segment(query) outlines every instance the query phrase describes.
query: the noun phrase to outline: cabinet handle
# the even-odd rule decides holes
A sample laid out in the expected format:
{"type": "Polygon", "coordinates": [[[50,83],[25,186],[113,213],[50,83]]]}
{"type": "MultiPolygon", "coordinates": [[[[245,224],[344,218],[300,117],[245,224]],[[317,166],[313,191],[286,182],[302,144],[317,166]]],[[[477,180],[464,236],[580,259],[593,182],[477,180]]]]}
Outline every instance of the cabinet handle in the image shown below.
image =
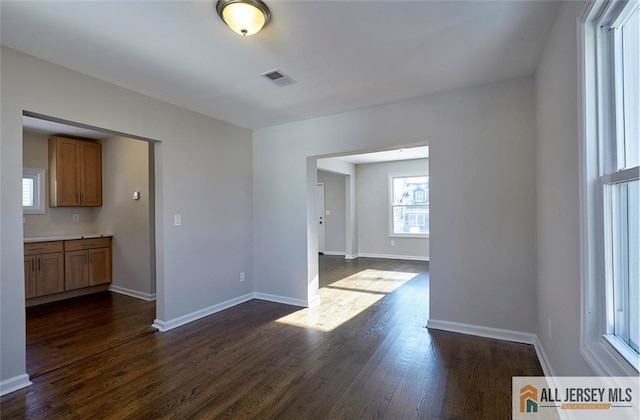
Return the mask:
{"type": "Polygon", "coordinates": [[[42,258],[38,257],[38,271],[41,271],[41,259],[42,258]]]}
{"type": "Polygon", "coordinates": [[[32,263],[31,265],[32,271],[35,271],[35,263],[36,259],[34,259],[36,258],[32,259],[32,263]]]}

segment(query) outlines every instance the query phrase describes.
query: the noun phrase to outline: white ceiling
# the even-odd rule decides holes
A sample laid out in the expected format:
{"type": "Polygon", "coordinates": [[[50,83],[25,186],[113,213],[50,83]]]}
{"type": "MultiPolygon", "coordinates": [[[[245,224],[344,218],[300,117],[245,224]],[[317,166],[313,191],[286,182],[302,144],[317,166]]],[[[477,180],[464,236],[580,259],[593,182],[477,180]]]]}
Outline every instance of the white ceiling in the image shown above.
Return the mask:
{"type": "Polygon", "coordinates": [[[0,40],[4,45],[147,95],[248,128],[258,128],[336,113],[452,89],[525,76],[533,74],[557,9],[558,3],[543,1],[348,1],[266,0],[272,12],[272,21],[262,32],[251,37],[241,37],[226,27],[215,13],[215,1],[4,1],[0,2],[0,40]],[[260,73],[277,68],[299,82],[281,89],[261,77],[260,73]]]}

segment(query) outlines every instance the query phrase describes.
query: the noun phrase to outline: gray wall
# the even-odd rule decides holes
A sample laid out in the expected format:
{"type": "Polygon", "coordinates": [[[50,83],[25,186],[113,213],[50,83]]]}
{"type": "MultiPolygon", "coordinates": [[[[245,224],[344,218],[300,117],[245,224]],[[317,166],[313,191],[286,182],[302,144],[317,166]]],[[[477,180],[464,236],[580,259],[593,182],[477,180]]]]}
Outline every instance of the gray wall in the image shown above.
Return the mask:
{"type": "Polygon", "coordinates": [[[159,141],[155,148],[157,267],[157,319],[167,322],[253,291],[252,259],[252,160],[251,131],[198,114],[12,50],[1,47],[1,71],[0,212],[0,381],[20,380],[25,371],[25,332],[22,211],[20,197],[22,166],[22,115],[25,110],[159,141]],[[173,227],[173,214],[182,214],[182,227],[173,227]],[[246,271],[247,281],[240,283],[238,279],[240,271],[246,271]]]}
{"type": "Polygon", "coordinates": [[[46,214],[24,214],[26,222],[23,227],[24,237],[41,237],[74,234],[96,233],[96,208],[65,208],[61,207],[53,208],[48,207],[49,180],[48,163],[48,135],[24,131],[23,136],[23,165],[26,167],[46,170],[45,175],[46,180],[43,184],[45,191],[46,214]],[[72,222],[72,214],[79,214],[79,223],[72,222]]]}
{"type": "Polygon", "coordinates": [[[430,146],[431,220],[431,316],[435,319],[528,332],[536,331],[535,238],[535,115],[533,78],[521,78],[500,83],[458,90],[254,131],[253,154],[261,158],[254,161],[254,267],[256,291],[289,297],[309,302],[317,295],[317,228],[313,217],[314,189],[317,178],[316,156],[329,157],[342,153],[379,150],[426,143],[430,146]]]}
{"type": "Polygon", "coordinates": [[[580,155],[578,118],[578,68],[576,22],[584,6],[584,2],[564,2],[548,40],[536,73],[536,101],[538,142],[536,151],[537,161],[537,212],[538,336],[556,375],[572,376],[591,375],[592,371],[580,355],[581,309],[580,252],[580,200],[579,159],[580,155]],[[548,330],[548,321],[551,320],[551,339],[548,330]]]}
{"type": "Polygon", "coordinates": [[[325,216],[324,220],[325,230],[325,254],[339,254],[344,255],[346,251],[346,184],[346,179],[345,175],[322,171],[318,170],[318,182],[324,183],[325,187],[325,208],[330,214],[325,216]]]}
{"type": "Polygon", "coordinates": [[[152,277],[151,263],[155,264],[155,256],[152,256],[150,214],[151,209],[149,147],[148,142],[121,137],[114,137],[101,141],[103,158],[103,206],[97,210],[96,223],[96,231],[113,233],[112,250],[113,280],[112,285],[132,291],[142,293],[142,297],[150,297],[155,291],[155,281],[152,277]],[[140,191],[140,200],[132,200],[133,191],[140,191]]]}
{"type": "Polygon", "coordinates": [[[390,207],[388,185],[390,175],[422,172],[428,174],[428,159],[411,160],[357,165],[358,228],[359,236],[358,240],[359,246],[358,255],[363,256],[392,257],[402,257],[414,259],[428,259],[429,253],[429,239],[423,238],[389,237],[389,230],[390,207]],[[391,240],[395,242],[391,246],[391,240]]]}

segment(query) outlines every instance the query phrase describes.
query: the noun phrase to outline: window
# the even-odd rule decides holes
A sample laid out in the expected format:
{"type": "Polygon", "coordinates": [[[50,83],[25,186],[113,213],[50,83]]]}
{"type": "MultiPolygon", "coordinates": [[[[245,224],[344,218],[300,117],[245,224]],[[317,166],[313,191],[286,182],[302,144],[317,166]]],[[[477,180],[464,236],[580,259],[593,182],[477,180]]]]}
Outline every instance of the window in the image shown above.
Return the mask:
{"type": "MultiPolygon", "coordinates": [[[[583,219],[585,242],[582,254],[587,294],[585,301],[587,305],[585,346],[601,345],[616,360],[625,361],[638,372],[640,335],[640,277],[639,266],[640,252],[638,245],[640,238],[640,124],[640,1],[594,2],[585,20],[584,35],[584,129],[585,137],[582,175],[585,192],[583,219]]],[[[592,350],[595,360],[607,370],[608,363],[592,350]]]]}
{"type": "Polygon", "coordinates": [[[390,176],[390,195],[391,201],[390,210],[390,236],[428,237],[429,231],[429,223],[428,176],[423,174],[415,175],[390,176]]]}
{"type": "Polygon", "coordinates": [[[28,214],[44,214],[45,210],[44,181],[45,173],[44,169],[37,169],[23,168],[22,187],[22,199],[23,213],[28,214]]]}

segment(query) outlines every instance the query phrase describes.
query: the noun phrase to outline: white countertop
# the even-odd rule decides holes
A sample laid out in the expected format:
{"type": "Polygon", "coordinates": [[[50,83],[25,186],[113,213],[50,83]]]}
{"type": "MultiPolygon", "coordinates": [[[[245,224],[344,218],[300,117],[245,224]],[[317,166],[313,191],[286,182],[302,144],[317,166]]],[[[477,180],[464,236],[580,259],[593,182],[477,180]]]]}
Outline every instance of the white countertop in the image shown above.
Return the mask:
{"type": "Polygon", "coordinates": [[[42,242],[57,241],[71,240],[84,239],[90,239],[104,237],[112,237],[112,234],[79,234],[75,235],[63,235],[43,237],[24,237],[24,243],[42,242]]]}

